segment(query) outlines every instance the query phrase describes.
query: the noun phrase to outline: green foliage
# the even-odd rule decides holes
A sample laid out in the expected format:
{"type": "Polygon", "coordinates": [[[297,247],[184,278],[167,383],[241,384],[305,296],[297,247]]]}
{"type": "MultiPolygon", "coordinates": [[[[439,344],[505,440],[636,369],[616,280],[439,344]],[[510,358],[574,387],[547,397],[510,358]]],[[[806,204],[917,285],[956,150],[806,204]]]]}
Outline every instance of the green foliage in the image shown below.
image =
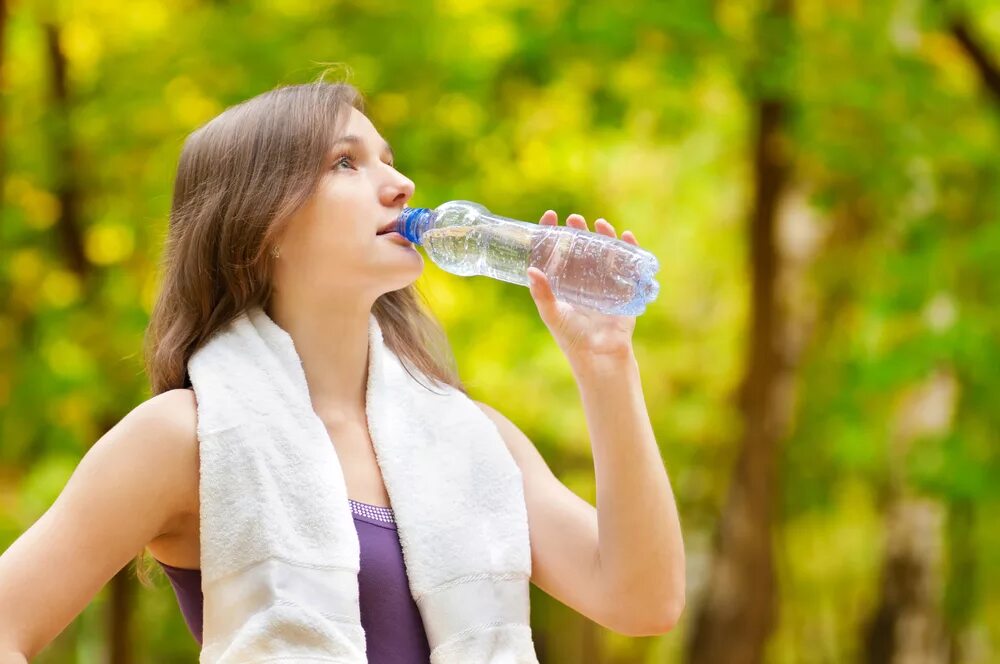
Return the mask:
{"type": "MultiPolygon", "coordinates": [[[[796,381],[798,405],[784,456],[778,533],[782,617],[769,652],[773,662],[852,661],[859,653],[860,624],[876,600],[884,501],[894,485],[957,510],[966,526],[942,533],[987,580],[996,578],[1000,541],[983,526],[998,505],[1000,353],[1000,110],[951,36],[940,3],[797,2],[792,24],[761,23],[761,3],[443,1],[397,2],[39,2],[12,4],[3,63],[3,205],[0,220],[0,545],[5,548],[49,507],[87,447],[149,394],[141,364],[142,335],[153,301],[176,160],[185,135],[230,105],[281,84],[313,80],[328,62],[347,63],[377,128],[394,146],[398,167],[418,184],[412,204],[430,206],[455,198],[476,200],[502,215],[534,221],[547,209],[606,219],[661,258],[661,296],[638,321],[635,340],[648,408],[683,517],[694,607],[742,423],[733,397],[745,367],[748,287],[745,222],[752,189],[752,105],[760,97],[778,95],[789,103],[794,192],[803,202],[787,222],[794,237],[816,238],[813,249],[785,257],[797,266],[793,314],[806,322],[796,381]],[[955,377],[954,403],[944,425],[896,445],[905,398],[938,374],[955,377]],[[59,186],[70,173],[81,190],[80,240],[89,271],[75,271],[60,231],[59,186]],[[44,23],[56,25],[68,63],[66,107],[54,103],[44,23]],[[764,58],[753,45],[762,33],[781,45],[764,58]]],[[[528,290],[482,277],[463,279],[440,271],[429,260],[420,284],[447,331],[472,396],[502,409],[533,439],[558,476],[593,503],[595,492],[586,424],[571,373],[535,312],[528,290]]],[[[597,662],[679,661],[692,608],[673,635],[630,640],[584,624],[567,608],[533,588],[532,620],[550,661],[581,661],[584,642],[597,662]]],[[[139,662],[194,660],[197,653],[165,580],[156,591],[138,591],[135,634],[139,662]]],[[[963,588],[952,572],[945,607],[960,629],[981,636],[988,659],[1000,637],[1000,601],[977,588],[963,588]]],[[[101,662],[103,593],[39,661],[101,662]]],[[[1000,57],[1000,9],[991,1],[964,2],[968,18],[996,57],[1000,57]]]]}

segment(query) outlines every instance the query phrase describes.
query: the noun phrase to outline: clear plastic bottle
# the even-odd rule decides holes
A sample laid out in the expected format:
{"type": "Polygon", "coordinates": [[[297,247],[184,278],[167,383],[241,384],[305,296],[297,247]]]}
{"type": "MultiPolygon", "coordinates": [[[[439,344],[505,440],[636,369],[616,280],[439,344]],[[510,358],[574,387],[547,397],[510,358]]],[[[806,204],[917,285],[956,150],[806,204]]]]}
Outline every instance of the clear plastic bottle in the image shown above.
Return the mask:
{"type": "Polygon", "coordinates": [[[412,243],[422,246],[433,262],[444,270],[460,276],[482,275],[524,286],[528,286],[527,269],[532,266],[545,273],[557,299],[608,314],[636,316],[644,312],[647,304],[655,299],[660,286],[653,277],[659,271],[659,262],[652,253],[616,238],[566,226],[552,226],[515,220],[493,214],[480,204],[456,199],[434,208],[404,208],[394,229],[412,243]]]}

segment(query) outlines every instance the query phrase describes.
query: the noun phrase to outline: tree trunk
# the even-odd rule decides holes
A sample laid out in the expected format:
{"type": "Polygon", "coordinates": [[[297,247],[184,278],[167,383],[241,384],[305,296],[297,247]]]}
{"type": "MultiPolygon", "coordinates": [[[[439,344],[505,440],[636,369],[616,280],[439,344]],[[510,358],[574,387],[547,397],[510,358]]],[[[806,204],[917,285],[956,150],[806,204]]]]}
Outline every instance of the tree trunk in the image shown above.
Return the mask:
{"type": "MultiPolygon", "coordinates": [[[[43,26],[50,76],[53,125],[52,146],[57,170],[55,192],[61,205],[57,225],[63,259],[70,269],[77,274],[85,285],[92,285],[92,267],[85,255],[82,225],[82,198],[79,163],[77,158],[72,130],[72,102],[68,77],[68,62],[62,47],[60,26],[47,21],[43,26]]],[[[131,617],[135,582],[130,576],[130,566],[126,565],[108,584],[109,602],[106,620],[110,664],[131,664],[134,660],[131,638],[131,617]]],[[[118,420],[103,422],[101,431],[108,431],[118,420]]]]}
{"type": "Polygon", "coordinates": [[[930,502],[913,499],[901,499],[893,502],[886,519],[887,542],[878,605],[867,627],[865,638],[865,661],[869,664],[945,664],[948,660],[948,647],[938,606],[940,597],[938,568],[940,557],[941,523],[940,506],[930,502]]]}
{"type": "Polygon", "coordinates": [[[134,582],[130,576],[131,565],[127,565],[114,576],[108,585],[109,593],[109,602],[106,620],[109,657],[109,664],[130,664],[135,661],[131,639],[131,616],[133,611],[134,597],[134,582]]]}
{"type": "MultiPolygon", "coordinates": [[[[749,263],[752,288],[750,336],[747,371],[740,389],[739,401],[744,423],[739,453],[726,504],[715,537],[715,552],[704,596],[694,623],[687,659],[695,663],[759,663],[775,620],[775,577],[772,546],[772,523],[778,481],[776,464],[779,443],[786,433],[791,407],[788,370],[783,345],[787,322],[776,294],[780,261],[776,237],[778,210],[788,177],[788,155],[783,151],[782,136],[787,104],[776,96],[765,92],[756,106],[757,133],[754,146],[754,196],[749,218],[749,263]]],[[[778,2],[764,20],[786,21],[791,10],[786,3],[778,2]]],[[[773,46],[769,34],[760,40],[764,47],[773,46]]]]}
{"type": "MultiPolygon", "coordinates": [[[[886,540],[879,600],[864,634],[865,660],[873,664],[932,664],[963,661],[961,635],[968,623],[976,591],[974,555],[970,540],[974,512],[970,504],[959,500],[948,507],[949,591],[944,603],[947,608],[947,620],[941,613],[940,567],[942,530],[938,505],[908,497],[902,476],[893,472],[890,481],[890,503],[886,518],[886,540]]],[[[905,464],[905,453],[914,437],[922,433],[938,433],[950,427],[955,395],[948,374],[939,374],[907,399],[899,416],[890,464],[893,469],[905,464]],[[937,420],[927,414],[939,413],[937,420]]],[[[986,48],[978,39],[964,16],[958,13],[947,21],[947,31],[957,42],[976,71],[989,98],[1000,109],[1000,69],[986,48]]]]}
{"type": "Polygon", "coordinates": [[[59,26],[47,22],[44,26],[52,92],[54,134],[52,138],[57,180],[55,190],[60,206],[57,228],[63,254],[68,265],[85,283],[91,267],[85,255],[81,223],[80,194],[70,121],[71,117],[69,86],[67,78],[68,61],[61,47],[59,26]]]}
{"type": "Polygon", "coordinates": [[[941,612],[941,551],[943,510],[938,503],[912,496],[907,490],[904,472],[907,454],[913,441],[928,435],[939,435],[950,429],[957,400],[957,381],[949,371],[938,371],[926,381],[905,393],[893,423],[889,452],[889,506],[886,517],[886,540],[879,599],[876,608],[866,626],[864,635],[865,661],[871,664],[945,664],[948,660],[949,642],[941,612]]]}

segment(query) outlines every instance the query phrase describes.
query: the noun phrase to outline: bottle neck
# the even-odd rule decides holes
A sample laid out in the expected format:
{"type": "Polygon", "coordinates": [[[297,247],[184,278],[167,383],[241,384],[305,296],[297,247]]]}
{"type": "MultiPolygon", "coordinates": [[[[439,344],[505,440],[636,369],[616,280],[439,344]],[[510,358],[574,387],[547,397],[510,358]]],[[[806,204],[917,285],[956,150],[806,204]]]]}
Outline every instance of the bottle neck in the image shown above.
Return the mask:
{"type": "Polygon", "coordinates": [[[398,224],[398,232],[411,242],[415,244],[421,244],[421,237],[425,231],[429,229],[435,220],[436,216],[433,210],[429,208],[414,208],[404,207],[399,217],[398,224]]]}

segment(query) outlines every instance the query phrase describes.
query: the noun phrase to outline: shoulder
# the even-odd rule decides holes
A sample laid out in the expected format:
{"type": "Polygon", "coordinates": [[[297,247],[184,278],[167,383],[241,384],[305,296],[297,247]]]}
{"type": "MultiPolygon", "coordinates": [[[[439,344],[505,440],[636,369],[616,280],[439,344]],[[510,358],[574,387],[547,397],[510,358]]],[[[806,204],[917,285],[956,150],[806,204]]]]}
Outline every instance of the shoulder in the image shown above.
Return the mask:
{"type": "Polygon", "coordinates": [[[163,428],[163,433],[175,435],[186,438],[190,435],[196,437],[197,419],[197,404],[193,390],[188,388],[179,388],[166,391],[151,398],[140,404],[130,414],[148,424],[155,425],[163,428]]]}
{"type": "Polygon", "coordinates": [[[497,427],[506,439],[511,427],[516,427],[512,422],[501,413],[494,408],[482,402],[470,399],[497,427]]]}
{"type": "Polygon", "coordinates": [[[0,631],[10,635],[19,629],[23,652],[34,655],[43,649],[134,556],[156,538],[174,528],[185,484],[190,482],[186,458],[193,448],[191,397],[178,390],[138,404],[88,448],[52,505],[0,558],[0,631]]]}
{"type": "Polygon", "coordinates": [[[169,479],[169,498],[178,517],[197,510],[199,470],[199,448],[197,432],[197,404],[193,389],[179,388],[161,393],[143,402],[127,415],[123,423],[130,420],[129,427],[136,433],[132,440],[142,448],[136,451],[160,460],[162,473],[169,479]]]}
{"type": "Polygon", "coordinates": [[[128,426],[139,434],[138,438],[144,447],[159,447],[185,455],[196,452],[198,447],[197,430],[197,405],[193,389],[179,388],[161,393],[141,403],[130,412],[122,422],[128,422],[128,426]]]}

